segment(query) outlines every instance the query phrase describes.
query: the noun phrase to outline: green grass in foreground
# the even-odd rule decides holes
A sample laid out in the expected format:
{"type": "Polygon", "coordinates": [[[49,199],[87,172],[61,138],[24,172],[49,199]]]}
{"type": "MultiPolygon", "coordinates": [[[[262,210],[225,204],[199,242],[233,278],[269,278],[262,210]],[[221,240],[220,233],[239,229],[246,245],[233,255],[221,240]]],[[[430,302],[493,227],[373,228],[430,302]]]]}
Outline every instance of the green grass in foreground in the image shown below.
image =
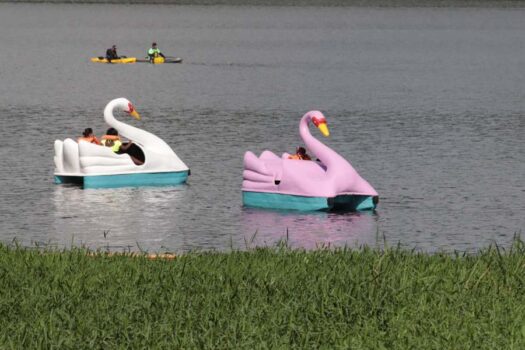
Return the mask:
{"type": "Polygon", "coordinates": [[[428,255],[399,249],[323,250],[309,252],[279,248],[227,253],[191,253],[171,261],[103,255],[89,256],[82,250],[40,253],[33,250],[0,246],[0,348],[75,348],[214,348],[267,348],[478,349],[525,348],[525,246],[519,240],[506,253],[491,247],[474,256],[428,255]]]}

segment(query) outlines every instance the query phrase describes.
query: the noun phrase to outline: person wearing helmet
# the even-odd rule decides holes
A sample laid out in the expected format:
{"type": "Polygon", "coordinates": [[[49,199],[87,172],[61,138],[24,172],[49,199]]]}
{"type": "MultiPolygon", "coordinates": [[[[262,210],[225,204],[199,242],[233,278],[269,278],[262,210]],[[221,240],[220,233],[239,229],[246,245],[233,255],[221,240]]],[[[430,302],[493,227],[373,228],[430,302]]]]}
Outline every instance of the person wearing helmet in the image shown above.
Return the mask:
{"type": "Polygon", "coordinates": [[[155,57],[160,57],[158,56],[165,58],[165,57],[158,48],[156,42],[154,42],[153,41],[152,46],[148,51],[148,55],[150,62],[154,63],[153,62],[155,57]]]}
{"type": "Polygon", "coordinates": [[[122,57],[119,57],[117,53],[117,49],[116,45],[112,45],[112,47],[106,50],[106,59],[107,59],[110,64],[111,62],[111,60],[119,59],[122,57]]]}

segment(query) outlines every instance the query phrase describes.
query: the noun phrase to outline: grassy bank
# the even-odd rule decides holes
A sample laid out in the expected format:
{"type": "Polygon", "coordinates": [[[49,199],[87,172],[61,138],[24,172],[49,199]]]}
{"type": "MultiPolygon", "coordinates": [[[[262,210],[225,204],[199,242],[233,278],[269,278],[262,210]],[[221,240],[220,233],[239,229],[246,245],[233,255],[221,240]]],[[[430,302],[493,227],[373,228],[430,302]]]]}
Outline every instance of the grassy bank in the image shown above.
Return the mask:
{"type": "Polygon", "coordinates": [[[492,247],[474,256],[428,255],[397,249],[381,251],[371,249],[303,252],[284,249],[259,249],[247,252],[189,254],[172,260],[151,260],[145,257],[90,255],[81,250],[42,253],[32,250],[0,246],[0,348],[7,348],[213,348],[286,348],[449,349],[485,349],[508,348],[523,349],[525,345],[525,249],[522,241],[505,252],[492,247]]]}

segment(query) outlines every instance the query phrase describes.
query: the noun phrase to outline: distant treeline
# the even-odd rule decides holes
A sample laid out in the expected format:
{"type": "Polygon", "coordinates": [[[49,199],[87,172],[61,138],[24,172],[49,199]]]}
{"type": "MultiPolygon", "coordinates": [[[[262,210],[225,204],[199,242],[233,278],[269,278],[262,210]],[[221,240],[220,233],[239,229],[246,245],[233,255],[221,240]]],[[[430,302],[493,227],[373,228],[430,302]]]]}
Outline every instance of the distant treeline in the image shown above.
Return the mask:
{"type": "Polygon", "coordinates": [[[368,6],[381,7],[521,7],[525,7],[525,0],[0,0],[0,3],[73,3],[77,4],[88,3],[127,4],[162,4],[185,5],[218,5],[247,6],[357,6],[364,7],[368,6]]]}

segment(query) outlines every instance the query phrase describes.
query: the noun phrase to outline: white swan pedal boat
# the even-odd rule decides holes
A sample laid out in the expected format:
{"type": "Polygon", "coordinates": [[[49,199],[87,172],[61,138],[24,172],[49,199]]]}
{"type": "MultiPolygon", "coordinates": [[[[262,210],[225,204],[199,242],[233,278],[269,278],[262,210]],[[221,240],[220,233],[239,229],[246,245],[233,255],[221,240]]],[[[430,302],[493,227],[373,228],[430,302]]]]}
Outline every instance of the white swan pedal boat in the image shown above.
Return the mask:
{"type": "Polygon", "coordinates": [[[165,186],[183,184],[187,179],[191,171],[164,141],[151,133],[116,120],[113,114],[113,110],[121,110],[140,120],[139,115],[130,101],[124,98],[117,98],[108,103],[104,111],[104,119],[107,124],[117,130],[119,135],[131,140],[134,144],[133,148],[137,158],[143,161],[143,165],[136,165],[132,160],[129,154],[118,154],[114,152],[110,148],[83,141],[77,142],[72,139],[56,140],[54,144],[55,155],[54,160],[55,165],[54,178],[56,184],[69,183],[81,184],[84,188],[110,188],[148,186],[165,186]]]}

